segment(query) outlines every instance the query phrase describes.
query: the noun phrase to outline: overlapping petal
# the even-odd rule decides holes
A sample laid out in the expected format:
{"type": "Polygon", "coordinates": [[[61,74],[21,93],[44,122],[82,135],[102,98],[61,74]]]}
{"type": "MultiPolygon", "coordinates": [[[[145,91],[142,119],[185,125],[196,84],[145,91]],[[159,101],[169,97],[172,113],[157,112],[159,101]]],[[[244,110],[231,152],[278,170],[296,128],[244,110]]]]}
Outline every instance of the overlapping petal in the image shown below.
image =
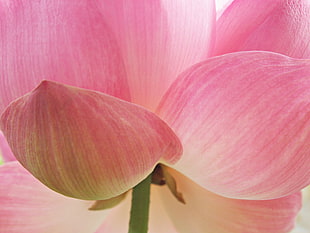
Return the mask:
{"type": "Polygon", "coordinates": [[[10,162],[0,166],[0,178],[1,182],[0,189],[0,232],[11,233],[31,232],[34,233],[66,233],[70,232],[81,233],[91,233],[95,232],[102,222],[109,211],[89,211],[88,208],[92,205],[92,201],[85,201],[69,198],[52,191],[42,184],[27,171],[17,162],[10,162]]]}
{"type": "Polygon", "coordinates": [[[310,184],[310,64],[308,60],[297,60],[277,54],[264,52],[241,52],[217,57],[208,60],[191,68],[177,79],[164,98],[158,110],[159,115],[168,122],[183,143],[184,153],[181,159],[174,167],[207,189],[227,197],[251,199],[269,199],[291,194],[310,184]]]}
{"type": "Polygon", "coordinates": [[[52,189],[66,195],[81,199],[94,200],[107,199],[120,194],[130,189],[151,173],[157,162],[162,161],[169,164],[177,162],[182,152],[182,147],[178,139],[169,127],[154,114],[140,107],[113,97],[97,92],[81,89],[44,80],[35,90],[12,103],[1,116],[1,127],[16,157],[21,163],[26,168],[43,183],[52,189]]]}
{"type": "Polygon", "coordinates": [[[296,58],[306,58],[310,57],[310,2],[307,0],[266,0],[262,1],[258,0],[235,0],[225,11],[221,16],[217,22],[216,31],[216,39],[214,55],[218,55],[231,52],[251,50],[260,50],[271,51],[284,54],[296,58]]]}
{"type": "Polygon", "coordinates": [[[150,109],[154,109],[169,86],[175,79],[179,73],[189,66],[200,61],[210,54],[214,40],[215,12],[214,0],[197,0],[189,5],[187,0],[114,0],[112,4],[110,0],[98,0],[98,6],[102,9],[102,14],[108,24],[113,30],[118,40],[124,59],[130,87],[133,102],[137,103],[150,109]]]}
{"type": "Polygon", "coordinates": [[[224,11],[234,0],[217,0],[215,1],[216,3],[217,19],[221,16],[224,11]]]}
{"type": "Polygon", "coordinates": [[[216,195],[199,186],[181,174],[170,169],[170,172],[176,180],[179,189],[183,194],[186,201],[186,205],[176,201],[174,197],[169,193],[168,189],[159,188],[158,192],[161,196],[166,210],[173,221],[179,233],[216,233],[238,233],[242,232],[251,233],[281,233],[288,232],[293,228],[295,221],[295,217],[301,206],[301,197],[300,192],[283,198],[264,201],[256,201],[231,199],[216,195]]]}
{"type": "Polygon", "coordinates": [[[0,49],[1,53],[0,66],[0,113],[13,100],[30,91],[44,79],[52,80],[76,86],[100,91],[129,101],[130,96],[123,63],[117,43],[111,31],[105,23],[94,2],[89,0],[57,0],[53,1],[47,0],[13,0],[0,2],[0,49]]]}
{"type": "Polygon", "coordinates": [[[12,152],[10,147],[9,146],[7,141],[4,136],[2,132],[0,130],[0,156],[3,158],[4,162],[15,161],[16,159],[12,152]]]}

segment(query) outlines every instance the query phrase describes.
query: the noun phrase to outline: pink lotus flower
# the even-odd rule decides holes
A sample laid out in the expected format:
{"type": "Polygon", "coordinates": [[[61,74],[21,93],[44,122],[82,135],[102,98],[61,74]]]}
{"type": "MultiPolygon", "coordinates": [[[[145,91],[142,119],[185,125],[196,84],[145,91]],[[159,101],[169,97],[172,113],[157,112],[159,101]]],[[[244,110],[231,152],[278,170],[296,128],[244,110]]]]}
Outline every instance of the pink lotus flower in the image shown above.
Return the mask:
{"type": "Polygon", "coordinates": [[[162,173],[155,171],[152,176],[169,185],[152,185],[149,232],[211,232],[284,233],[292,229],[301,204],[300,190],[310,184],[310,61],[302,58],[309,58],[310,50],[310,9],[307,0],[234,0],[217,20],[213,0],[199,0],[192,2],[181,0],[152,1],[144,0],[116,0],[112,1],[68,0],[59,1],[37,0],[13,0],[0,2],[0,94],[1,128],[6,138],[0,135],[2,153],[6,163],[0,167],[0,232],[11,233],[72,233],[128,232],[131,190],[161,164],[162,173]],[[6,139],[10,145],[12,153],[6,144],[6,139]],[[182,204],[182,194],[186,203],[182,204]]]}

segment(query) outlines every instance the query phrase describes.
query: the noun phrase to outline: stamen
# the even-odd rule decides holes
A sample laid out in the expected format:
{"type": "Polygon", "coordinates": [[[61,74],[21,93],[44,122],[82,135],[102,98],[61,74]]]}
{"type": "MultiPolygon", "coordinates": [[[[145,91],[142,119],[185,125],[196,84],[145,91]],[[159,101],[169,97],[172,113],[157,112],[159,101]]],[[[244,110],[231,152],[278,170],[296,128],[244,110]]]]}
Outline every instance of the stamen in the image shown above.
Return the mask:
{"type": "Polygon", "coordinates": [[[157,164],[152,174],[152,181],[151,179],[152,184],[159,185],[161,186],[166,184],[165,178],[163,172],[162,168],[160,164],[157,164]]]}
{"type": "Polygon", "coordinates": [[[157,164],[152,174],[152,184],[159,185],[161,186],[167,184],[168,188],[178,201],[184,204],[186,204],[184,199],[182,193],[177,191],[177,185],[175,180],[173,176],[169,173],[168,169],[165,165],[159,164],[157,164]]]}

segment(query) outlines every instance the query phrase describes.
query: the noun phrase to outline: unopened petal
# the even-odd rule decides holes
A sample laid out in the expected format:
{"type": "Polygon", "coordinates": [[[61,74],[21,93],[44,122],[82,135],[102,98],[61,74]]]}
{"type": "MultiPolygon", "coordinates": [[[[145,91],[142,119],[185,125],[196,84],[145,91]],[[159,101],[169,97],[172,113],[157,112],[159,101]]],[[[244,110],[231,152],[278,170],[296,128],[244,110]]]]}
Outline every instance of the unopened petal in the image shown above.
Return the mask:
{"type": "Polygon", "coordinates": [[[158,194],[162,194],[161,195],[165,208],[177,229],[179,233],[239,233],[243,232],[250,233],[285,233],[292,229],[294,225],[296,216],[301,206],[301,196],[299,192],[289,196],[278,199],[259,201],[230,199],[220,196],[206,190],[181,174],[174,171],[170,171],[175,178],[179,188],[182,192],[186,201],[185,205],[175,200],[169,192],[167,188],[158,187],[158,194]]]}
{"type": "Polygon", "coordinates": [[[33,175],[50,188],[63,194],[76,198],[98,200],[108,199],[121,194],[134,186],[146,177],[160,160],[170,163],[175,163],[179,158],[182,152],[182,148],[178,139],[170,128],[154,114],[132,104],[101,93],[69,86],[47,81],[43,81],[35,90],[14,102],[7,108],[1,118],[1,127],[16,157],[26,169],[30,171],[33,175]]]}
{"type": "Polygon", "coordinates": [[[211,191],[229,197],[252,199],[271,199],[295,193],[310,183],[310,60],[297,60],[277,54],[264,52],[240,52],[217,57],[208,60],[191,68],[178,78],[165,97],[158,111],[161,117],[168,122],[183,143],[184,153],[181,159],[174,167],[211,191]]]}
{"type": "Polygon", "coordinates": [[[184,69],[200,61],[210,54],[214,42],[215,12],[214,0],[198,0],[191,2],[187,0],[114,0],[112,4],[110,0],[97,0],[98,5],[102,11],[102,15],[116,36],[124,58],[127,73],[133,102],[146,107],[149,109],[154,109],[169,86],[184,69]]]}
{"type": "Polygon", "coordinates": [[[89,211],[88,208],[92,205],[92,201],[83,201],[66,197],[55,192],[47,188],[36,179],[17,162],[11,162],[0,166],[0,178],[1,182],[0,189],[0,232],[7,233],[20,233],[24,232],[39,233],[67,233],[71,232],[78,233],[93,233],[102,223],[108,211],[89,211]]]}
{"type": "Polygon", "coordinates": [[[216,55],[238,51],[258,50],[271,51],[297,58],[310,58],[310,2],[306,0],[235,0],[225,11],[221,16],[217,22],[216,31],[216,41],[213,55],[216,55]]]}
{"type": "Polygon", "coordinates": [[[129,101],[129,91],[126,79],[126,75],[116,40],[98,10],[93,1],[87,0],[12,0],[12,1],[0,1],[0,113],[13,100],[29,92],[44,79],[52,80],[75,86],[97,90],[129,101]]]}

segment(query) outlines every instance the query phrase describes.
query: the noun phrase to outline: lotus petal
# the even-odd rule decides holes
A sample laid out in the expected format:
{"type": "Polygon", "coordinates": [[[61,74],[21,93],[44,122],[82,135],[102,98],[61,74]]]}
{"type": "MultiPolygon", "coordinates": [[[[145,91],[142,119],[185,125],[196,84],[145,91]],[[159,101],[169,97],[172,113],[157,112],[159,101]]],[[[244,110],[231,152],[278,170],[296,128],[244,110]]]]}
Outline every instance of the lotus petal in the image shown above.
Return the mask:
{"type": "Polygon", "coordinates": [[[43,81],[36,89],[11,104],[1,117],[1,128],[7,139],[17,160],[39,180],[52,189],[65,195],[86,200],[104,200],[120,195],[135,186],[148,175],[159,161],[173,164],[178,160],[182,152],[182,147],[178,139],[170,128],[154,114],[140,107],[113,97],[100,93],[47,81],[43,81]]]}
{"type": "Polygon", "coordinates": [[[157,113],[167,122],[182,141],[184,153],[180,160],[173,167],[207,189],[221,195],[233,198],[256,199],[271,199],[293,194],[310,184],[310,65],[309,60],[297,60],[277,54],[264,52],[240,52],[212,58],[194,66],[181,75],[171,87],[165,96],[157,113]]]}

